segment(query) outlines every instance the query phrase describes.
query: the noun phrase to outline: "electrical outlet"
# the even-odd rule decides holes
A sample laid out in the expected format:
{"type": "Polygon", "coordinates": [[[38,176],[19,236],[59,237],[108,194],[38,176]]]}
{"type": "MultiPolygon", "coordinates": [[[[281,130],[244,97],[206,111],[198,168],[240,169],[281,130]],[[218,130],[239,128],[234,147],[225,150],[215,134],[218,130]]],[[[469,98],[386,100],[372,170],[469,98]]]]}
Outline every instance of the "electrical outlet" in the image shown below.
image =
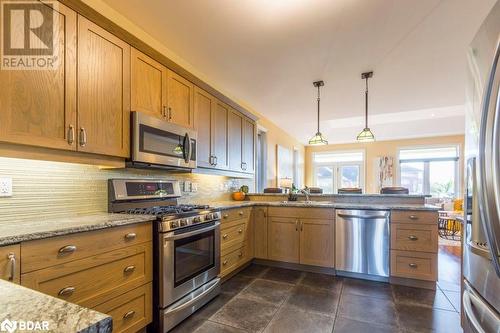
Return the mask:
{"type": "Polygon", "coordinates": [[[0,197],[11,197],[12,195],[12,178],[10,177],[6,177],[8,178],[0,178],[0,197]]]}
{"type": "Polygon", "coordinates": [[[191,192],[191,182],[189,181],[184,181],[184,192],[191,192]]]}
{"type": "Polygon", "coordinates": [[[191,192],[197,192],[198,190],[198,183],[191,183],[191,192]]]}

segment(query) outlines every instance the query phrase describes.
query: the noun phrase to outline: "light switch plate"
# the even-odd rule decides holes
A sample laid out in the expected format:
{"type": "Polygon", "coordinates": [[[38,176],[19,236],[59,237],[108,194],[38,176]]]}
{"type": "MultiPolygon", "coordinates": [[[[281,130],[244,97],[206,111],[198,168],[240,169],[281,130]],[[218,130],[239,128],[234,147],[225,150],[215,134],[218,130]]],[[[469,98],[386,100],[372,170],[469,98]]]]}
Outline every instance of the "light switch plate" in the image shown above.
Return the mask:
{"type": "Polygon", "coordinates": [[[10,197],[13,195],[12,190],[12,178],[10,177],[3,177],[5,178],[0,178],[0,197],[10,197]]]}

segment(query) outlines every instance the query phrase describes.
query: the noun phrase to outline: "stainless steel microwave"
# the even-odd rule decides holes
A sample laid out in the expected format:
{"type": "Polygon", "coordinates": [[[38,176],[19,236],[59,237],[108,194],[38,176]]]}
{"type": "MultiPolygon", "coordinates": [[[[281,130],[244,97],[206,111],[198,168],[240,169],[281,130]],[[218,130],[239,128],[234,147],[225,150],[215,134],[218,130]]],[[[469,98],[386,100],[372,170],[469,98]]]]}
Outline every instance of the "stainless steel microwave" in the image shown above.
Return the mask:
{"type": "Polygon", "coordinates": [[[197,134],[194,130],[177,125],[169,123],[163,120],[138,112],[132,112],[132,134],[131,157],[127,164],[129,167],[152,168],[179,169],[190,170],[196,168],[196,156],[197,134]]]}

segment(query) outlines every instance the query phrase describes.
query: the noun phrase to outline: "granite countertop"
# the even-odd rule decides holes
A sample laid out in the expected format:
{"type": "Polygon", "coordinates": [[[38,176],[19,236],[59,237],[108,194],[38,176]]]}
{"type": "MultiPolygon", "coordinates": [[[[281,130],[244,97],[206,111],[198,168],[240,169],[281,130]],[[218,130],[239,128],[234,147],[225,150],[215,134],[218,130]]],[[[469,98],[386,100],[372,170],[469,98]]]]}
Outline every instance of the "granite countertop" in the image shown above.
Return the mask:
{"type": "Polygon", "coordinates": [[[221,202],[212,202],[210,206],[223,210],[227,209],[257,206],[288,207],[300,207],[323,208],[348,209],[365,209],[388,210],[404,210],[427,211],[438,211],[440,207],[429,205],[407,204],[394,204],[390,203],[386,204],[371,204],[349,203],[335,203],[324,201],[306,203],[299,201],[293,202],[271,201],[268,202],[264,201],[223,201],[221,202]]]}
{"type": "MultiPolygon", "coordinates": [[[[382,198],[386,197],[393,198],[427,198],[432,196],[430,195],[426,195],[404,194],[386,194],[368,193],[360,194],[356,193],[342,194],[316,194],[312,193],[309,197],[353,197],[376,198],[382,198]]],[[[248,193],[247,196],[288,196],[288,193],[248,193]]],[[[305,197],[304,193],[298,193],[295,195],[305,197]]]]}
{"type": "Polygon", "coordinates": [[[20,321],[29,322],[38,322],[42,325],[48,325],[49,332],[56,332],[67,333],[71,332],[92,333],[111,333],[112,329],[112,318],[109,316],[44,294],[6,281],[0,280],[0,315],[0,322],[8,320],[17,322],[17,330],[21,325],[20,321]]]}
{"type": "Polygon", "coordinates": [[[98,213],[96,214],[82,215],[52,218],[45,218],[14,221],[6,223],[0,223],[0,246],[8,245],[26,241],[47,238],[75,233],[102,229],[144,222],[152,221],[156,217],[149,215],[136,215],[124,214],[98,213]]]}

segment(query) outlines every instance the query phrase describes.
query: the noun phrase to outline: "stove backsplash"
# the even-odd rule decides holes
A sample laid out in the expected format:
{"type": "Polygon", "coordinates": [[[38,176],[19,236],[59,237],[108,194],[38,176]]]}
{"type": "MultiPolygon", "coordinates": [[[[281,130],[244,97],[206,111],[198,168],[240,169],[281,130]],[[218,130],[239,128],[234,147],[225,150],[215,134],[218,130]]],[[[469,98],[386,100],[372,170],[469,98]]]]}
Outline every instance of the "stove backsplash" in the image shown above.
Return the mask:
{"type": "Polygon", "coordinates": [[[208,203],[216,201],[229,200],[231,191],[245,185],[249,186],[250,191],[254,192],[254,180],[233,178],[222,176],[198,174],[183,174],[154,170],[124,169],[101,169],[96,166],[55,162],[19,159],[5,158],[0,157],[0,177],[11,177],[13,181],[13,197],[0,197],[0,223],[12,222],[18,219],[36,219],[42,217],[59,217],[78,214],[87,214],[107,211],[107,179],[112,178],[160,178],[175,179],[181,181],[181,189],[184,190],[184,182],[197,184],[196,192],[183,192],[183,197],[179,199],[179,203],[208,203]]]}

